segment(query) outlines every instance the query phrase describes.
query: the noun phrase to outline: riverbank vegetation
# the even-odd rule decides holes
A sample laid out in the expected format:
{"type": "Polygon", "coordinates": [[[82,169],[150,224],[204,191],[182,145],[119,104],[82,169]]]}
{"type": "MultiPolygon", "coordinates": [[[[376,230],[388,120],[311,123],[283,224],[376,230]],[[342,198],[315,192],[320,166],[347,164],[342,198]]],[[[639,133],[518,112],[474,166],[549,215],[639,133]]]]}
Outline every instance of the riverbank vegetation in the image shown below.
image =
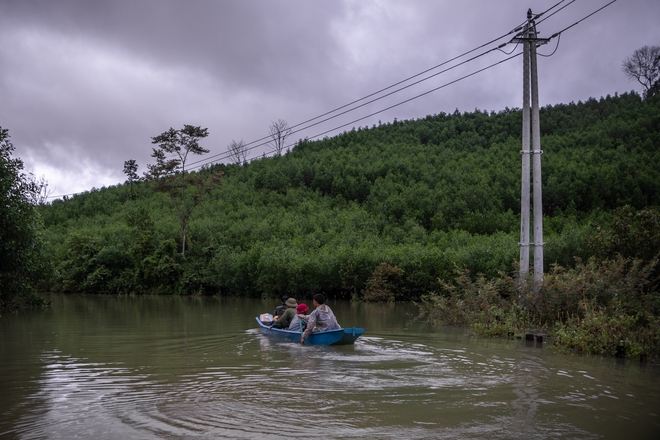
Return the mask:
{"type": "Polygon", "coordinates": [[[600,230],[586,243],[594,255],[586,261],[577,259],[573,267],[564,267],[554,264],[544,278],[544,283],[537,292],[532,289],[519,290],[520,280],[505,274],[492,278],[487,278],[481,275],[474,277],[466,270],[457,271],[455,279],[444,283],[440,291],[422,296],[421,307],[423,315],[437,323],[474,326],[475,333],[490,336],[521,337],[523,333],[531,331],[550,332],[553,336],[554,345],[561,350],[595,354],[608,354],[620,356],[660,356],[660,288],[658,250],[660,246],[660,212],[656,207],[635,212],[630,207],[617,210],[609,227],[600,230]]]}
{"type": "Polygon", "coordinates": [[[35,208],[31,202],[41,189],[36,179],[23,171],[24,165],[20,159],[13,157],[14,147],[10,140],[8,129],[0,127],[0,316],[21,307],[43,305],[46,301],[34,294],[34,284],[48,275],[48,265],[43,256],[43,245],[41,232],[42,226],[35,208]]]}
{"type": "Polygon", "coordinates": [[[38,208],[43,222],[46,259],[53,270],[39,287],[50,291],[119,294],[165,294],[276,297],[287,294],[306,299],[319,292],[338,299],[422,302],[430,318],[446,323],[477,322],[485,333],[497,334],[509,327],[563,325],[557,329],[563,345],[580,349],[581,334],[569,332],[578,320],[585,333],[590,319],[619,310],[636,319],[632,327],[652,329],[657,315],[652,297],[657,291],[657,230],[642,220],[656,218],[660,199],[660,99],[629,93],[581,102],[548,106],[541,110],[546,281],[539,297],[519,299],[515,276],[519,250],[521,110],[440,113],[416,120],[396,121],[352,129],[334,137],[313,141],[302,139],[288,152],[242,164],[212,165],[195,173],[201,177],[223,174],[222,187],[211,188],[187,223],[185,257],[182,253],[181,228],[166,194],[153,191],[151,182],[132,180],[125,185],[97,189],[38,208]],[[576,287],[586,275],[604,278],[622,272],[622,285],[597,295],[598,286],[576,287]]]}

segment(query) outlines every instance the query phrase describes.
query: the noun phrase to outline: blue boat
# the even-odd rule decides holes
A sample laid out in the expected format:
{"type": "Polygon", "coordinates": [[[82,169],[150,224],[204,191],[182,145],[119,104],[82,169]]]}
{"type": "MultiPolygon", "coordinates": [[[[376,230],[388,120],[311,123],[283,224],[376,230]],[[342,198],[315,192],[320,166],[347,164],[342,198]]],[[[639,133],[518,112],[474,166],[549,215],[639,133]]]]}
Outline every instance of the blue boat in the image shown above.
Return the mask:
{"type": "MultiPolygon", "coordinates": [[[[312,332],[305,341],[303,345],[352,345],[364,332],[364,328],[342,328],[344,329],[331,330],[319,332],[312,332]]],[[[257,316],[256,319],[261,329],[263,334],[274,336],[293,341],[299,343],[301,338],[302,332],[275,328],[269,328],[269,324],[264,324],[257,316]]]]}

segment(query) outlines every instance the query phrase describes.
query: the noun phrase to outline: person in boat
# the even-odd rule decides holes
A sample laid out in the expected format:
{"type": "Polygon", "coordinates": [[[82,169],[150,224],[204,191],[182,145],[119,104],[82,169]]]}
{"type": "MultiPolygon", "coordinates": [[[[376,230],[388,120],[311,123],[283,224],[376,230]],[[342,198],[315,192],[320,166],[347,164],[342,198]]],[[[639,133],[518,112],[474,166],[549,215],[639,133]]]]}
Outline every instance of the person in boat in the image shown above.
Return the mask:
{"type": "Polygon", "coordinates": [[[288,329],[293,319],[296,315],[298,305],[296,299],[289,297],[285,302],[286,309],[279,317],[270,327],[274,327],[284,329],[288,329]]]}
{"type": "Polygon", "coordinates": [[[273,314],[274,317],[280,317],[285,312],[287,308],[286,303],[289,297],[287,295],[283,295],[281,298],[281,305],[277,306],[273,314]]]}
{"type": "Polygon", "coordinates": [[[313,299],[313,305],[315,306],[315,310],[309,315],[308,324],[301,337],[300,344],[304,343],[305,339],[313,332],[316,332],[330,330],[341,329],[341,327],[338,323],[336,318],[330,307],[325,304],[325,298],[323,294],[316,294],[313,299]]]}
{"type": "Polygon", "coordinates": [[[306,327],[308,318],[310,317],[304,314],[310,309],[306,304],[302,303],[297,306],[296,312],[298,313],[294,317],[290,325],[289,326],[288,330],[297,331],[303,331],[306,327]]]}

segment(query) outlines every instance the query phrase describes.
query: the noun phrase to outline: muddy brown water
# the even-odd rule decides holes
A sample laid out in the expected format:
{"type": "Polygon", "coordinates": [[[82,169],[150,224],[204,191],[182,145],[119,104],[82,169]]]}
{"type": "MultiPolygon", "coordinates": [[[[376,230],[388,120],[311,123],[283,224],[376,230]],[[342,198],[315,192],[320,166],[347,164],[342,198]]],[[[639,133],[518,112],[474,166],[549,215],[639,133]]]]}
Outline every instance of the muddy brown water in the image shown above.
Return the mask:
{"type": "Polygon", "coordinates": [[[274,310],[275,301],[166,297],[54,296],[51,310],[26,311],[0,318],[0,438],[39,439],[184,439],[191,438],[268,439],[294,438],[435,439],[660,439],[660,369],[656,364],[591,356],[573,356],[555,353],[545,344],[529,344],[524,341],[473,338],[469,329],[435,328],[417,319],[417,307],[412,304],[356,304],[328,300],[343,327],[360,326],[367,330],[354,346],[328,347],[301,346],[262,335],[253,319],[257,314],[274,310]]]}

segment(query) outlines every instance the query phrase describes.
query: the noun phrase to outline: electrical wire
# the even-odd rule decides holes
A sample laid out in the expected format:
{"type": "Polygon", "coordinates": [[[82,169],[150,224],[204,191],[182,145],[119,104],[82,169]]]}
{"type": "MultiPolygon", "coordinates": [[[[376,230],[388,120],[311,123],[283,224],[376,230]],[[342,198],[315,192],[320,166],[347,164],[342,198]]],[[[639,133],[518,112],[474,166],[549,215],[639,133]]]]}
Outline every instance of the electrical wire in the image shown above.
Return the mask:
{"type": "MultiPolygon", "coordinates": [[[[509,55],[515,51],[518,45],[510,52],[506,52],[500,49],[506,45],[506,43],[447,69],[417,81],[408,85],[352,108],[319,121],[317,120],[377,95],[409,81],[422,75],[463,57],[475,51],[514,33],[519,32],[527,22],[526,20],[510,31],[481,45],[423,71],[399,81],[393,84],[317,116],[291,126],[289,128],[293,129],[314,121],[318,122],[306,126],[293,131],[289,134],[295,134],[360,108],[398,92],[432,78],[486,54],[494,50],[499,50],[505,54],[509,55]]],[[[270,144],[271,136],[266,136],[244,144],[244,148],[251,145],[253,146],[245,150],[247,151],[270,144]]],[[[226,153],[224,152],[190,163],[194,165],[205,162],[212,158],[218,158],[226,153]]],[[[536,15],[535,18],[541,17],[567,0],[562,0],[557,3],[546,10],[536,15]]],[[[221,158],[226,158],[230,156],[225,156],[221,158]]]]}
{"type": "MultiPolygon", "coordinates": [[[[295,134],[346,114],[387,97],[437,76],[482,57],[491,52],[499,49],[508,43],[504,43],[499,46],[491,49],[459,63],[414,82],[373,99],[334,115],[315,122],[306,126],[290,132],[290,135],[295,134]]],[[[213,156],[208,157],[204,159],[190,163],[191,166],[201,162],[225,153],[224,152],[213,156]]],[[[250,150],[254,148],[268,144],[270,142],[265,142],[253,146],[250,150]]],[[[308,120],[309,122],[319,118],[321,116],[308,120]]],[[[250,145],[258,141],[254,141],[245,145],[250,145]]],[[[270,136],[269,136],[261,139],[270,139],[270,136]]],[[[303,124],[298,124],[290,128],[302,125],[303,124]]],[[[353,102],[355,103],[361,101],[359,100],[353,102]]]]}
{"type": "Polygon", "coordinates": [[[520,43],[520,41],[518,41],[514,47],[510,52],[506,52],[499,47],[496,49],[503,53],[507,55],[511,55],[516,50],[520,43]]]}
{"type": "MultiPolygon", "coordinates": [[[[294,125],[288,128],[295,128],[324,117],[395,87],[454,61],[503,38],[515,32],[519,32],[527,22],[527,20],[520,25],[503,35],[446,61],[356,100],[315,117],[294,125]]],[[[509,53],[501,50],[505,43],[498,46],[453,66],[379,97],[310,125],[291,132],[290,134],[294,134],[355,110],[394,94],[474,60],[495,50],[499,50],[508,55],[515,51],[518,45],[509,53]]],[[[353,124],[401,105],[431,93],[517,57],[520,53],[509,57],[457,79],[398,103],[313,136],[305,138],[313,139],[353,124]]],[[[229,157],[229,152],[223,152],[189,164],[193,170],[229,157]]],[[[612,0],[607,4],[551,36],[549,40],[555,37],[560,37],[563,32],[575,26],[603,9],[616,2],[618,0],[612,0]]],[[[271,136],[266,136],[244,145],[254,145],[244,151],[250,151],[270,142],[263,142],[257,145],[252,144],[266,140],[270,140],[271,136]]],[[[535,15],[533,19],[538,19],[567,0],[562,0],[546,10],[535,15]]],[[[538,22],[541,23],[572,4],[577,0],[573,0],[538,22]]],[[[558,38],[557,45],[551,55],[540,55],[546,57],[552,56],[558,50],[560,38],[558,38]]],[[[47,198],[72,196],[80,193],[51,196],[47,198]]],[[[295,144],[291,144],[284,147],[289,147],[295,144]]]]}
{"type": "MultiPolygon", "coordinates": [[[[562,10],[569,6],[577,0],[572,0],[572,1],[562,7],[556,11],[539,21],[535,23],[537,25],[548,19],[562,10]]],[[[535,20],[540,17],[551,9],[555,8],[553,7],[543,13],[540,14],[534,17],[534,21],[535,20]]],[[[558,3],[555,7],[559,5],[558,3]]]]}
{"type": "Polygon", "coordinates": [[[473,49],[452,58],[432,67],[407,78],[399,81],[389,86],[367,95],[335,109],[295,125],[292,128],[302,125],[317,119],[335,112],[356,103],[376,95],[397,86],[422,75],[445,65],[460,58],[503,38],[517,31],[520,26],[519,26],[505,34],[489,41],[473,49]]]}
{"type": "MultiPolygon", "coordinates": [[[[429,94],[465,79],[503,63],[519,56],[523,54],[521,52],[480,69],[449,82],[412,97],[367,115],[330,129],[307,138],[308,139],[313,139],[351,125],[399,106],[429,94]]],[[[207,161],[203,164],[188,169],[196,169],[215,162],[215,161],[207,161]]],[[[259,146],[253,146],[245,150],[248,151],[258,147],[259,146]]],[[[290,147],[295,145],[295,143],[284,146],[284,148],[290,147]]]]}
{"type": "Polygon", "coordinates": [[[613,0],[586,16],[567,27],[560,31],[552,35],[550,38],[551,39],[558,35],[575,26],[590,17],[607,7],[616,2],[618,0],[613,0]]]}
{"type": "Polygon", "coordinates": [[[84,190],[83,192],[66,194],[58,195],[53,195],[45,197],[45,199],[51,199],[65,197],[73,196],[78,195],[84,193],[84,190]]]}
{"type": "MultiPolygon", "coordinates": [[[[527,21],[526,20],[510,31],[485,43],[450,59],[425,70],[360,98],[310,119],[290,126],[289,128],[295,128],[336,112],[364,100],[395,87],[467,55],[475,51],[501,39],[513,33],[518,32],[527,21]]],[[[371,101],[338,114],[333,117],[337,117],[359,108],[412,86],[459,66],[466,63],[464,62],[457,65],[396,90],[371,101]]],[[[262,142],[256,147],[266,145],[271,141],[271,136],[266,136],[247,143],[244,146],[252,145],[258,142],[262,142]]],[[[291,132],[291,135],[312,127],[333,118],[327,118],[322,121],[299,129],[291,132]]],[[[473,60],[490,52],[505,46],[506,43],[494,49],[492,49],[468,60],[473,60]]],[[[553,9],[566,0],[562,0],[547,10],[537,15],[541,16],[549,11],[553,9]]],[[[225,152],[204,159],[220,156],[225,152]]],[[[196,164],[203,160],[191,163],[196,164]]],[[[501,51],[508,55],[514,51],[508,53],[501,51]]]]}
{"type": "MultiPolygon", "coordinates": [[[[471,53],[518,31],[525,22],[505,34],[450,59],[418,73],[356,100],[315,117],[294,125],[288,128],[296,128],[313,121],[318,121],[293,131],[289,134],[295,134],[358,109],[430,79],[481,57],[508,44],[503,42],[500,46],[488,50],[480,54],[459,63],[395,90],[388,93],[319,121],[317,120],[353,105],[384,92],[413,79],[463,57],[471,53]]],[[[209,159],[218,159],[213,161],[225,159],[230,156],[227,151],[189,163],[191,169],[195,169],[209,163],[209,159]]],[[[244,151],[250,151],[256,148],[267,145],[271,141],[271,136],[265,136],[245,144],[244,146],[253,145],[244,151]]],[[[81,193],[74,193],[72,194],[52,196],[48,198],[55,198],[79,194],[81,193]]],[[[336,128],[329,131],[333,131],[339,128],[336,128]]]]}
{"type": "MultiPolygon", "coordinates": [[[[495,66],[503,62],[507,61],[520,55],[518,54],[505,59],[453,81],[403,101],[374,113],[365,116],[311,137],[307,139],[312,139],[348,126],[360,121],[396,107],[403,104],[438,90],[487,69],[495,66]]],[[[562,30],[552,35],[548,40],[558,37],[557,45],[554,51],[549,55],[539,55],[546,57],[552,56],[558,50],[561,33],[573,27],[607,7],[616,2],[618,0],[613,0],[562,30]]],[[[535,16],[535,17],[539,17],[559,5],[565,0],[561,1],[542,13],[535,16]]],[[[573,0],[546,18],[549,18],[574,2],[576,0],[573,0]]],[[[499,47],[485,52],[471,60],[475,59],[486,54],[493,50],[499,50],[501,46],[499,47]]],[[[202,166],[214,162],[207,160],[211,158],[206,158],[206,162],[202,165],[192,168],[198,168],[202,166]]],[[[247,152],[259,146],[259,145],[246,149],[247,152]]],[[[295,144],[290,144],[284,147],[290,147],[295,144]]],[[[388,96],[396,92],[393,92],[384,96],[388,96]]],[[[321,122],[324,122],[333,118],[329,118],[321,122]]],[[[377,99],[370,101],[371,102],[376,101],[377,99]]],[[[416,83],[422,82],[421,80],[416,83]]],[[[347,113],[346,111],[341,114],[347,113]]],[[[436,76],[437,74],[431,75],[436,76]]]]}
{"type": "Polygon", "coordinates": [[[561,34],[558,34],[557,37],[557,43],[556,47],[552,53],[548,55],[545,55],[537,52],[537,55],[544,57],[550,57],[555,54],[559,46],[561,34]]]}
{"type": "MultiPolygon", "coordinates": [[[[497,47],[484,52],[460,63],[426,77],[390,92],[334,115],[318,121],[321,118],[332,114],[351,105],[358,103],[410,80],[438,68],[477,50],[489,44],[509,35],[515,31],[515,29],[500,37],[435,66],[380,90],[372,93],[335,109],[300,123],[291,126],[288,128],[295,128],[316,120],[317,122],[313,123],[293,131],[289,134],[295,134],[355,110],[404,90],[467,63],[487,54],[495,50],[499,50],[508,43],[504,43],[497,47]]],[[[254,141],[244,144],[245,147],[260,142],[256,147],[267,145],[271,141],[271,136],[265,136],[254,141]]],[[[190,163],[193,165],[224,154],[223,152],[195,162],[190,163]]]]}

